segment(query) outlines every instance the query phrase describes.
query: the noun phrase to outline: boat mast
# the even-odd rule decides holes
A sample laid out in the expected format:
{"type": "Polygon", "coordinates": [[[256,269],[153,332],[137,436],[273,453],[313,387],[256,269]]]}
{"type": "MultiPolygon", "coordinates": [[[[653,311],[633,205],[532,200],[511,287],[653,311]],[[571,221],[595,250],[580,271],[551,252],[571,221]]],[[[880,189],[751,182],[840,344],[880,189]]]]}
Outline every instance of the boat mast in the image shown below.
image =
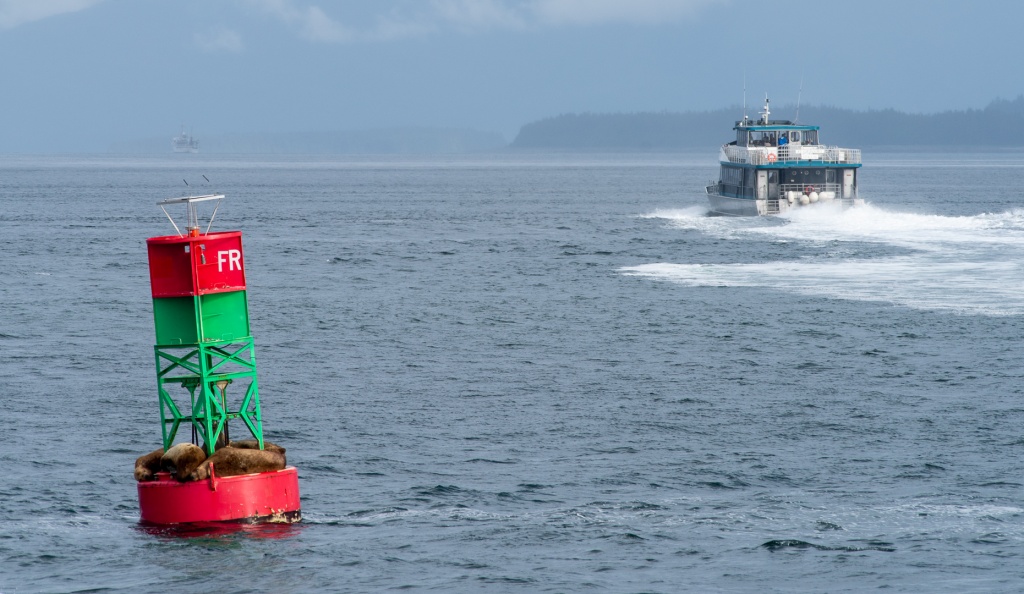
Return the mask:
{"type": "Polygon", "coordinates": [[[801,76],[800,87],[799,86],[798,97],[796,107],[796,112],[794,120],[794,124],[799,123],[799,111],[801,100],[803,81],[803,76],[801,76]]]}
{"type": "Polygon", "coordinates": [[[767,93],[766,94],[765,101],[764,110],[762,114],[762,119],[763,125],[768,125],[769,120],[768,119],[770,114],[769,105],[769,99],[767,93]]]}
{"type": "Polygon", "coordinates": [[[744,126],[748,121],[746,99],[746,90],[745,69],[743,75],[743,102],[742,119],[744,126]]]}

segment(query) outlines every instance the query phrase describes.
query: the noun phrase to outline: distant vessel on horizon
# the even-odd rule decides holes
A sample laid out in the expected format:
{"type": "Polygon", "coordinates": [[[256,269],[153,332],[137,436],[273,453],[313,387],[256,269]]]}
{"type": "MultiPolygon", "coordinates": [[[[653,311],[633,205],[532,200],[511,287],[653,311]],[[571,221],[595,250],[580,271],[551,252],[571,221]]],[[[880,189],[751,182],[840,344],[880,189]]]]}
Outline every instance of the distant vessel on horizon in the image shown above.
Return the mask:
{"type": "Polygon", "coordinates": [[[171,138],[171,144],[173,152],[180,153],[198,153],[199,149],[199,142],[190,134],[186,133],[184,125],[182,125],[180,134],[171,138]]]}
{"type": "Polygon", "coordinates": [[[860,150],[818,144],[819,126],[800,125],[788,120],[769,120],[769,103],[767,96],[761,118],[755,121],[745,115],[734,127],[737,139],[722,146],[720,152],[720,178],[706,187],[711,210],[718,214],[743,216],[776,215],[792,208],[819,203],[837,203],[845,207],[862,204],[857,188],[858,171],[862,164],[860,150]]]}

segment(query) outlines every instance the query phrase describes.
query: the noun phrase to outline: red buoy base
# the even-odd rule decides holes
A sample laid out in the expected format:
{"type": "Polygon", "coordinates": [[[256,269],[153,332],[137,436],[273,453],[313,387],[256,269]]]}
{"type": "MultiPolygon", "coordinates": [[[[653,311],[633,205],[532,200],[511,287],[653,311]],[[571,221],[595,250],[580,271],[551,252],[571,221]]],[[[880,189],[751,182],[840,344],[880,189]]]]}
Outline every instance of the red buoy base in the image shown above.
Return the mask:
{"type": "Polygon", "coordinates": [[[288,467],[283,470],[227,477],[212,476],[207,480],[191,482],[177,482],[167,473],[157,473],[157,480],[137,483],[142,522],[162,525],[205,522],[251,521],[256,522],[297,522],[301,519],[299,496],[298,475],[295,467],[288,467]]]}

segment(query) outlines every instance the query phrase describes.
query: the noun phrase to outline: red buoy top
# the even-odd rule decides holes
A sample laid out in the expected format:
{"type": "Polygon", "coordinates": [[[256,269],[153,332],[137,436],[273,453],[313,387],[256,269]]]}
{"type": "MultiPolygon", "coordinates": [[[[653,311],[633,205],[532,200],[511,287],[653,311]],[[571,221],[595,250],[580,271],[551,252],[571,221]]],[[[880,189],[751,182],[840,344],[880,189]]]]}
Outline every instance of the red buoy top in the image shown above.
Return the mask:
{"type": "Polygon", "coordinates": [[[223,232],[182,236],[177,235],[148,238],[147,243],[152,294],[153,298],[192,296],[246,289],[241,231],[227,231],[223,232]]]}

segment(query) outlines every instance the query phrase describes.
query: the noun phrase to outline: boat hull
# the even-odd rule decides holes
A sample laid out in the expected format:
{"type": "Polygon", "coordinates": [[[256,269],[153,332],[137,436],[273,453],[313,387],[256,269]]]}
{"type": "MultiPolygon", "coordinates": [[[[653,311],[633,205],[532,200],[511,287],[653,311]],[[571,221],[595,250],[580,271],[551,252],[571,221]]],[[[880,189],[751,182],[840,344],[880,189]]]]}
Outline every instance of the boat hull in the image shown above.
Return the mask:
{"type": "Polygon", "coordinates": [[[711,211],[718,214],[732,216],[755,216],[767,214],[764,200],[758,200],[750,198],[738,198],[709,193],[708,195],[711,211]]]}
{"type": "Polygon", "coordinates": [[[800,202],[790,203],[785,200],[762,200],[747,198],[737,198],[708,192],[711,213],[729,216],[772,216],[782,214],[797,208],[833,208],[844,209],[864,205],[863,199],[824,199],[808,205],[800,202]]]}

